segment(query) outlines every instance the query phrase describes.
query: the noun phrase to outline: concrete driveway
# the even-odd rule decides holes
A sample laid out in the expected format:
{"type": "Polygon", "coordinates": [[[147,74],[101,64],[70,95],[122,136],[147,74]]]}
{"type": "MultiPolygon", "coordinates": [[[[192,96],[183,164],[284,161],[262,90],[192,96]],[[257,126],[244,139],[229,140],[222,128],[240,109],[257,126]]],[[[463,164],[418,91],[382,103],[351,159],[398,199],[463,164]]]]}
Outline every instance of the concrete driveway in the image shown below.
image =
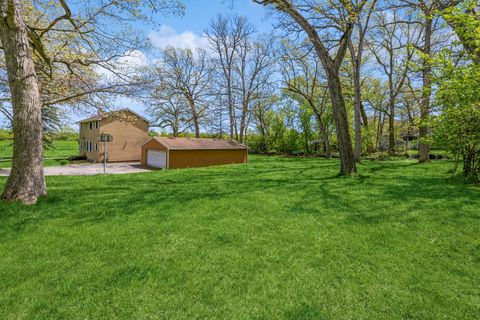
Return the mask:
{"type": "MultiPolygon", "coordinates": [[[[73,164],[62,166],[53,166],[44,168],[44,174],[47,176],[53,176],[66,175],[70,176],[83,175],[92,175],[103,174],[103,164],[93,164],[83,163],[81,164],[73,164]]],[[[106,171],[107,174],[124,174],[137,173],[147,172],[152,171],[143,167],[138,163],[128,162],[130,163],[115,163],[107,164],[106,171]]],[[[10,172],[10,169],[0,169],[0,176],[8,176],[10,172]]]]}

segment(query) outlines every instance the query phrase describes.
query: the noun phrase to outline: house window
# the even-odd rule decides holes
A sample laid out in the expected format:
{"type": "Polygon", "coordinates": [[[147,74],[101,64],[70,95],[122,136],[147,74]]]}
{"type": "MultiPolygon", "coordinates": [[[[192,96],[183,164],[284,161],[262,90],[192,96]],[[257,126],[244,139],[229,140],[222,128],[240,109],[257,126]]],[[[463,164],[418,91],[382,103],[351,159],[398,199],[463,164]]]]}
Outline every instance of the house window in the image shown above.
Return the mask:
{"type": "Polygon", "coordinates": [[[80,151],[83,151],[83,140],[80,140],[80,151]]]}
{"type": "Polygon", "coordinates": [[[97,121],[99,120],[95,121],[95,128],[98,129],[99,127],[99,121],[97,121]]]}
{"type": "Polygon", "coordinates": [[[92,130],[93,128],[93,122],[90,122],[89,125],[89,129],[92,130]]]}
{"type": "Polygon", "coordinates": [[[98,151],[98,143],[96,143],[95,146],[95,151],[99,152],[98,151]]]}

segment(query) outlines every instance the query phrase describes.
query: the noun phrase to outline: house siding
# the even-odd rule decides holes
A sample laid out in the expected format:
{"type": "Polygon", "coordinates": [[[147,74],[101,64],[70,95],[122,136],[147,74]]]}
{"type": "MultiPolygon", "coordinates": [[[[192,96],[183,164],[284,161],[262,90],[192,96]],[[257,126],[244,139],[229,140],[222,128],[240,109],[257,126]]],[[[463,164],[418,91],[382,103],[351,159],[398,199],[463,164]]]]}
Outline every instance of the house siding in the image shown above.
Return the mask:
{"type": "Polygon", "coordinates": [[[80,151],[80,155],[86,156],[89,161],[99,162],[103,161],[104,143],[98,142],[98,139],[101,134],[110,134],[113,138],[112,142],[107,143],[107,162],[118,162],[139,161],[141,158],[141,149],[142,145],[148,138],[149,123],[145,120],[127,111],[123,111],[111,116],[107,116],[103,119],[80,123],[79,147],[80,151]],[[86,140],[92,143],[92,151],[87,151],[84,145],[86,140]],[[94,124],[98,120],[98,129],[95,125],[90,130],[90,123],[94,124]]]}
{"type": "Polygon", "coordinates": [[[89,126],[89,122],[81,123],[79,139],[79,151],[81,156],[86,156],[88,160],[93,161],[99,161],[99,151],[96,151],[95,146],[98,142],[98,137],[101,131],[95,127],[91,130],[89,126]],[[87,151],[85,145],[86,142],[92,142],[92,151],[87,151]]]}
{"type": "MultiPolygon", "coordinates": [[[[141,158],[141,151],[142,145],[148,138],[148,123],[141,119],[128,120],[108,119],[109,118],[100,120],[100,134],[110,134],[113,138],[112,142],[107,143],[107,159],[109,162],[132,161],[139,161],[141,158]]],[[[103,143],[99,144],[100,160],[103,161],[103,143]]]]}

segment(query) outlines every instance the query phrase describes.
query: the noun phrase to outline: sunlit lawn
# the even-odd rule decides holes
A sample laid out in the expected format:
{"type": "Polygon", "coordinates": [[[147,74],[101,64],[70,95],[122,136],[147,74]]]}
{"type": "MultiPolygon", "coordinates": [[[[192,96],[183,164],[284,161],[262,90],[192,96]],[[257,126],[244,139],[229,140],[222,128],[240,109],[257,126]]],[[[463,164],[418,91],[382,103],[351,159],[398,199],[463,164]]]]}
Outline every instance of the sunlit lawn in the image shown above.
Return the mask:
{"type": "Polygon", "coordinates": [[[480,189],[449,176],[450,162],[440,161],[419,165],[412,161],[366,162],[359,166],[360,176],[353,178],[337,178],[338,163],[334,160],[252,156],[250,164],[194,169],[162,171],[132,175],[75,177],[47,177],[50,196],[31,207],[0,203],[0,319],[354,319],[480,319],[480,189]]]}
{"type": "MultiPolygon", "coordinates": [[[[78,155],[79,151],[78,142],[76,141],[57,141],[59,140],[53,142],[53,145],[45,148],[44,155],[45,158],[65,158],[74,155],[78,155]]],[[[11,159],[13,151],[12,150],[12,141],[8,140],[0,140],[0,168],[6,168],[11,167],[11,159]]],[[[61,163],[60,159],[54,160],[44,160],[44,165],[48,166],[51,165],[60,165],[61,163]]]]}

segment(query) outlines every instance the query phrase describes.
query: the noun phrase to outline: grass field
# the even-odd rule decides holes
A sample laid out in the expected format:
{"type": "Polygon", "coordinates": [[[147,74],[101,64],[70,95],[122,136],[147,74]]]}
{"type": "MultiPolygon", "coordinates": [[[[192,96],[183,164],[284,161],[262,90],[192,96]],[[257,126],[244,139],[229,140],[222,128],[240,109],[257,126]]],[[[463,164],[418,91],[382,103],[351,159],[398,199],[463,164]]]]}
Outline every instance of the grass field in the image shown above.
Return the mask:
{"type": "MultiPolygon", "coordinates": [[[[74,155],[78,155],[78,141],[54,141],[52,147],[45,149],[44,154],[45,158],[63,158],[74,155]]],[[[12,158],[12,141],[6,140],[0,140],[0,168],[6,168],[11,167],[11,161],[7,161],[12,158]]],[[[55,165],[59,165],[61,164],[60,160],[45,160],[44,165],[50,166],[55,165]]]]}
{"type": "Polygon", "coordinates": [[[360,175],[356,178],[337,178],[338,163],[334,160],[252,156],[250,164],[207,168],[163,171],[133,175],[74,177],[47,177],[49,197],[30,207],[0,202],[0,319],[393,319],[480,319],[480,189],[449,176],[450,162],[440,161],[419,165],[411,161],[380,162],[366,161],[359,167],[360,175]]]}

